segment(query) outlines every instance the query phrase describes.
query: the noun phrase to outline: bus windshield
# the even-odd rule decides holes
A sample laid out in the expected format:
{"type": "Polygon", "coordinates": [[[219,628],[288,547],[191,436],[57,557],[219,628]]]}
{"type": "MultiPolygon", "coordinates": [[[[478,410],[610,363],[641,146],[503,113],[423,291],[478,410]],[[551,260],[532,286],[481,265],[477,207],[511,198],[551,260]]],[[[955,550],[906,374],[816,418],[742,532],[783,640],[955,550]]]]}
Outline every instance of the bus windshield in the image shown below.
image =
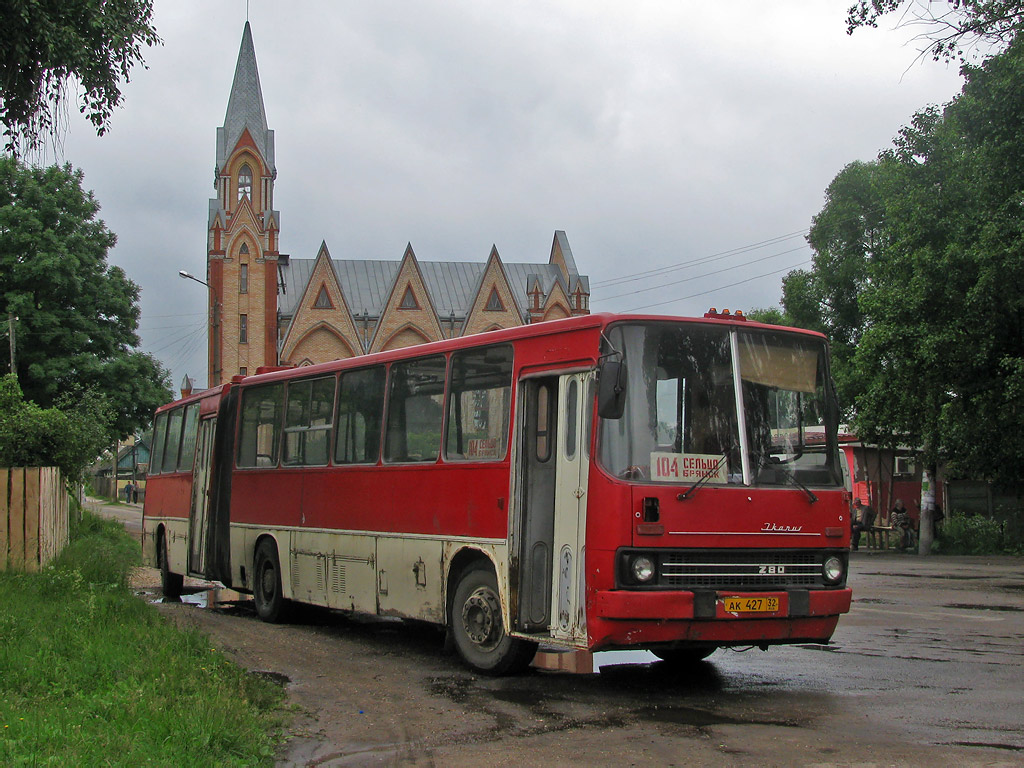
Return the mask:
{"type": "Polygon", "coordinates": [[[829,382],[824,341],[818,338],[780,331],[699,324],[654,322],[616,324],[606,333],[611,346],[621,353],[628,372],[625,410],[622,418],[601,420],[598,457],[605,469],[620,478],[643,482],[767,485],[806,484],[825,486],[841,485],[836,438],[838,416],[829,382]]]}

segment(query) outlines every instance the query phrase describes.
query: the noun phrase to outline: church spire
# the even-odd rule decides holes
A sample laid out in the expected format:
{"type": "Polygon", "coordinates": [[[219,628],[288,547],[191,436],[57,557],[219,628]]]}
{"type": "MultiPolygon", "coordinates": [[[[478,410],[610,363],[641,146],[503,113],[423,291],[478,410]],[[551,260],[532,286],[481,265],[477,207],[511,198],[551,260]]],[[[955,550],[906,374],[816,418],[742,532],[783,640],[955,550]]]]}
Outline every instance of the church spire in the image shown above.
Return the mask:
{"type": "Polygon", "coordinates": [[[209,330],[209,382],[212,387],[230,380],[233,375],[253,373],[258,367],[277,363],[277,299],[280,216],[273,208],[274,182],[277,174],[274,161],[274,132],[268,129],[250,25],[246,22],[243,33],[223,127],[217,128],[216,179],[217,198],[210,200],[207,270],[212,320],[209,330]]]}
{"type": "Polygon", "coordinates": [[[250,24],[246,20],[225,118],[224,126],[218,130],[217,166],[222,168],[246,129],[271,172],[276,177],[273,131],[268,128],[250,24]]]}

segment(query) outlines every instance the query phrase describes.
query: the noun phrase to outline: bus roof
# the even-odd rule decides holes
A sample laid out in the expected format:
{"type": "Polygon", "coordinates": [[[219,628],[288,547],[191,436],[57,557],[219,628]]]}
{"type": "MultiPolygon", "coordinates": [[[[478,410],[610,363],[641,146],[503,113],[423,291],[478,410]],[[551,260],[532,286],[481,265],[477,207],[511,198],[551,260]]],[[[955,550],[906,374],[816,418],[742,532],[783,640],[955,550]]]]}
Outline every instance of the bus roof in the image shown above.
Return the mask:
{"type": "Polygon", "coordinates": [[[410,357],[444,353],[456,350],[575,331],[606,327],[610,324],[627,321],[650,322],[668,322],[736,326],[780,331],[825,338],[822,334],[809,330],[759,323],[740,316],[693,317],[639,314],[596,313],[464,336],[407,347],[321,363],[309,366],[276,369],[247,376],[235,376],[230,383],[197,392],[157,408],[157,414],[170,407],[219,396],[233,384],[243,383],[247,385],[293,378],[297,375],[303,376],[334,372],[342,368],[385,363],[410,357]]]}
{"type": "Polygon", "coordinates": [[[333,372],[341,368],[385,363],[413,356],[417,357],[463,349],[575,331],[606,327],[611,324],[626,321],[655,322],[675,322],[735,326],[791,332],[825,338],[822,334],[808,330],[763,324],[751,321],[742,316],[720,317],[692,317],[634,314],[596,313],[485,332],[427,343],[306,366],[277,369],[244,377],[238,375],[232,379],[232,383],[262,383],[293,378],[300,372],[302,376],[333,372]]]}

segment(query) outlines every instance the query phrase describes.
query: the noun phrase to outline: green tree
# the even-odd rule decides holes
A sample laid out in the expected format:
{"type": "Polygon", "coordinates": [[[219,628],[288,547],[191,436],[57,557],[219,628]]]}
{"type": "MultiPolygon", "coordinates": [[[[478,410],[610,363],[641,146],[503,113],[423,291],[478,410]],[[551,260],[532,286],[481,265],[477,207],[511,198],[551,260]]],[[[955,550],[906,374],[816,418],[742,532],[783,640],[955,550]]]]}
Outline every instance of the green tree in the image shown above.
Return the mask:
{"type": "MultiPolygon", "coordinates": [[[[138,350],[139,289],[119,267],[107,265],[107,252],[117,239],[96,216],[100,207],[91,193],[82,190],[83,173],[68,166],[30,167],[10,157],[0,157],[0,306],[6,318],[15,318],[17,376],[26,397],[45,409],[54,406],[62,394],[78,388],[103,394],[114,411],[113,429],[122,438],[148,421],[155,407],[171,398],[167,372],[150,356],[138,350]]],[[[0,346],[0,366],[10,370],[9,345],[0,346]]]]}
{"type": "Polygon", "coordinates": [[[756,308],[751,310],[746,313],[747,318],[753,321],[772,325],[787,326],[792,326],[793,324],[791,320],[782,309],[775,307],[768,307],[766,308],[756,308]]]}
{"type": "Polygon", "coordinates": [[[0,27],[2,38],[0,49],[0,121],[4,126],[8,151],[36,148],[45,136],[56,137],[71,92],[78,91],[78,108],[103,136],[113,110],[122,102],[121,83],[126,82],[135,64],[143,64],[142,48],[161,42],[151,24],[152,0],[8,0],[0,4],[0,27]]]}
{"type": "Polygon", "coordinates": [[[826,189],[826,205],[813,220],[808,239],[814,253],[811,270],[796,270],[783,279],[783,306],[795,325],[825,333],[832,343],[833,371],[842,410],[846,416],[851,415],[855,397],[860,390],[857,369],[852,362],[865,326],[864,315],[859,305],[859,298],[868,283],[869,266],[882,241],[883,206],[879,196],[879,167],[877,163],[854,162],[842,170],[826,189]]]}
{"type": "Polygon", "coordinates": [[[877,28],[880,17],[891,15],[897,18],[896,26],[910,28],[917,32],[915,40],[924,44],[920,55],[930,56],[937,61],[965,60],[981,48],[994,52],[1004,50],[1024,27],[1024,2],[1020,0],[858,0],[848,9],[847,22],[848,35],[863,27],[877,28]]]}
{"type": "Polygon", "coordinates": [[[1024,456],[1024,291],[1024,169],[1018,159],[1024,140],[1024,44],[1022,40],[978,67],[964,66],[966,82],[961,94],[943,110],[932,108],[921,111],[874,163],[848,165],[832,182],[824,210],[816,217],[809,239],[815,250],[813,270],[787,275],[783,300],[787,313],[799,320],[806,314],[832,337],[838,359],[847,350],[843,393],[856,412],[855,425],[861,437],[881,443],[907,442],[925,447],[925,463],[932,468],[944,456],[956,473],[1002,481],[1018,481],[1024,456]]]}

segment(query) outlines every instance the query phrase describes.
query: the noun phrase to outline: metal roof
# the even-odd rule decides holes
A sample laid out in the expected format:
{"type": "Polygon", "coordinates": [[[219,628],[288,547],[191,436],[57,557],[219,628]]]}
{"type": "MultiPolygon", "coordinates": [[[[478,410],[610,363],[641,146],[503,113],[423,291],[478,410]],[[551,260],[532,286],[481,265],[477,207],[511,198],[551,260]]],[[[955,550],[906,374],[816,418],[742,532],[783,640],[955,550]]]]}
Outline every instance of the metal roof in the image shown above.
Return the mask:
{"type": "MultiPolygon", "coordinates": [[[[453,310],[457,318],[464,319],[470,311],[486,267],[484,262],[434,262],[416,260],[438,318],[445,319],[453,310]]],[[[331,259],[346,301],[352,314],[361,314],[365,311],[373,315],[381,314],[402,260],[343,260],[331,259]]],[[[539,275],[545,293],[549,292],[555,282],[563,279],[558,265],[535,263],[510,263],[502,262],[521,315],[529,305],[527,293],[529,275],[539,275]]],[[[311,277],[316,260],[290,258],[287,265],[279,266],[286,285],[286,292],[279,295],[279,309],[284,316],[291,317],[311,277]]]]}
{"type": "Polygon", "coordinates": [[[272,174],[276,176],[274,149],[274,134],[268,127],[250,26],[248,20],[245,25],[223,127],[217,129],[217,167],[222,169],[244,130],[248,128],[251,136],[272,174]]]}

